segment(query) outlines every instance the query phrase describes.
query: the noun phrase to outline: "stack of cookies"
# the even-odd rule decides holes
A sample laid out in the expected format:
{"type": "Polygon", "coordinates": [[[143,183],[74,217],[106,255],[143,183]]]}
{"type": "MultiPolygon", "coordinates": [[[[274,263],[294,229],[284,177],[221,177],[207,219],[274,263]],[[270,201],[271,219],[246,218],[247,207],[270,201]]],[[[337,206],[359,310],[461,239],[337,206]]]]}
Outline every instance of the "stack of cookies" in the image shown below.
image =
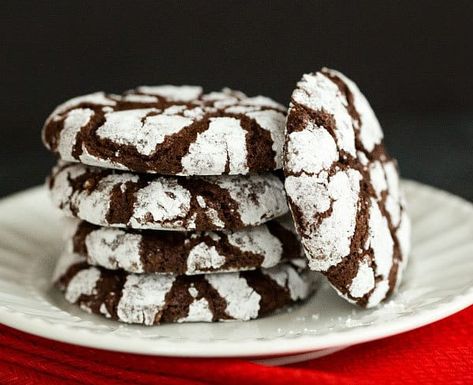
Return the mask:
{"type": "Polygon", "coordinates": [[[125,322],[150,325],[165,322],[247,320],[256,318],[308,297],[314,290],[317,278],[308,269],[322,273],[340,296],[361,307],[373,307],[389,297],[400,284],[410,250],[410,226],[400,185],[397,164],[385,148],[382,129],[368,102],[354,82],[335,70],[325,69],[302,76],[292,95],[287,117],[284,107],[266,97],[250,97],[229,89],[204,95],[200,87],[184,86],[141,87],[120,95],[97,93],[72,99],[58,107],[46,121],[43,137],[46,146],[61,158],[48,180],[53,203],[75,221],[65,230],[66,248],[58,263],[54,278],[69,302],[77,303],[85,310],[125,322]],[[283,167],[285,180],[273,174],[283,167]],[[293,219],[286,215],[288,201],[293,219]]]}
{"type": "Polygon", "coordinates": [[[120,95],[96,93],[72,99],[57,107],[46,121],[43,132],[44,144],[61,158],[48,179],[52,200],[71,221],[65,228],[66,248],[57,265],[54,280],[64,292],[67,301],[78,304],[82,309],[124,322],[151,325],[163,322],[185,322],[253,319],[307,298],[316,287],[316,277],[307,270],[303,250],[289,218],[283,181],[272,172],[282,168],[286,108],[265,97],[247,97],[244,93],[228,90],[204,94],[199,86],[156,86],[138,88],[120,95]]]}

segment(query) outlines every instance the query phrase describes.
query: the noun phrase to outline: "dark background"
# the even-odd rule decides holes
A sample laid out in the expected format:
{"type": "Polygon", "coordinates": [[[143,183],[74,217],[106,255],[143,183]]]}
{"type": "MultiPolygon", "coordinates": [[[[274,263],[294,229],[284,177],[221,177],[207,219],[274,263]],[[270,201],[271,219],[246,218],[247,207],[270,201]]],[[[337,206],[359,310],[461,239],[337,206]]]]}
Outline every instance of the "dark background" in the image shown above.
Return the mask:
{"type": "Polygon", "coordinates": [[[142,84],[200,84],[210,91],[227,86],[242,90],[251,95],[264,94],[286,104],[300,75],[325,65],[341,70],[356,81],[372,103],[383,125],[390,150],[399,160],[403,175],[446,189],[473,200],[473,78],[471,73],[473,53],[472,36],[473,2],[469,1],[231,1],[190,1],[135,1],[131,2],[81,1],[4,1],[0,3],[0,77],[1,81],[0,196],[41,183],[54,161],[40,144],[40,131],[43,121],[56,105],[70,97],[98,90],[117,92],[142,84]]]}

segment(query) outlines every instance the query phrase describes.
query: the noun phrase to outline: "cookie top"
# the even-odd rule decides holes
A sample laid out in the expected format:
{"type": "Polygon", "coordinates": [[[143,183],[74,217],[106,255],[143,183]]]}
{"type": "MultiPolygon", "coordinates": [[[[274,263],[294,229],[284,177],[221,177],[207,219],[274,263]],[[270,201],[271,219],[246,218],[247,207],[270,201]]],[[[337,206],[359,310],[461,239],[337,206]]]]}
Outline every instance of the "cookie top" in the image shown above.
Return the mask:
{"type": "Polygon", "coordinates": [[[210,322],[232,320],[248,320],[260,317],[295,302],[305,299],[314,291],[317,277],[301,265],[290,263],[282,264],[272,268],[245,272],[184,276],[147,274],[131,274],[120,270],[112,271],[103,268],[88,265],[83,257],[76,254],[65,253],[58,262],[54,276],[57,286],[65,292],[65,298],[69,302],[78,304],[84,310],[126,323],[152,325],[169,322],[210,322]]]}
{"type": "Polygon", "coordinates": [[[300,243],[294,231],[292,221],[288,215],[262,225],[235,231],[203,232],[145,231],[129,230],[98,226],[76,220],[72,221],[70,230],[66,236],[69,251],[86,257],[89,264],[100,266],[113,270],[120,269],[133,273],[169,273],[190,275],[210,273],[253,270],[260,267],[267,268],[273,267],[283,261],[304,257],[300,243]]]}
{"type": "Polygon", "coordinates": [[[231,175],[270,171],[281,168],[286,108],[270,99],[262,96],[249,97],[240,92],[226,89],[204,95],[200,86],[169,86],[143,86],[119,96],[100,92],[74,98],[57,107],[46,121],[43,130],[43,140],[47,148],[60,156],[63,160],[108,168],[171,175],[231,175]]]}
{"type": "Polygon", "coordinates": [[[287,124],[284,161],[285,186],[291,211],[308,258],[311,269],[324,272],[333,286],[350,301],[368,307],[376,305],[390,294],[398,283],[409,252],[409,223],[400,189],[396,161],[389,156],[384,147],[382,130],[377,119],[368,102],[353,82],[340,73],[329,69],[323,69],[318,72],[304,75],[292,95],[287,124]]]}
{"type": "Polygon", "coordinates": [[[261,224],[284,214],[288,211],[283,185],[279,178],[271,173],[241,176],[199,177],[166,177],[142,174],[135,174],[77,164],[60,164],[53,170],[49,183],[53,203],[67,215],[81,219],[96,225],[142,229],[196,230],[200,231],[230,229],[234,230],[261,224]]]}

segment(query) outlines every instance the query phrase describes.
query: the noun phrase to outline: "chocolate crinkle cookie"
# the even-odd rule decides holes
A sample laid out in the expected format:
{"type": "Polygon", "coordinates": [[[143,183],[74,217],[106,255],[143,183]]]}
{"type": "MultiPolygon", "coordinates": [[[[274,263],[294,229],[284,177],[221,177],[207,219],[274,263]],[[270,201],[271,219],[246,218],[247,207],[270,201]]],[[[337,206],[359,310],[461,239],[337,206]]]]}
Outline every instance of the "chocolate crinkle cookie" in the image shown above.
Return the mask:
{"type": "Polygon", "coordinates": [[[53,171],[49,179],[49,186],[53,204],[61,209],[66,215],[79,218],[93,224],[104,226],[144,229],[185,231],[194,230],[200,231],[230,229],[235,230],[250,226],[259,225],[288,212],[283,184],[278,177],[270,173],[244,176],[194,177],[178,177],[137,174],[71,163],[58,165],[53,171]]]}
{"type": "Polygon", "coordinates": [[[235,231],[227,230],[215,232],[187,232],[136,230],[96,226],[83,221],[72,220],[65,238],[69,252],[86,257],[88,263],[112,270],[122,269],[132,273],[152,273],[188,275],[253,270],[260,267],[267,268],[273,267],[282,262],[304,257],[301,246],[290,218],[286,216],[255,227],[250,227],[235,231]]]}
{"type": "Polygon", "coordinates": [[[211,322],[233,320],[248,320],[261,317],[286,306],[305,299],[315,290],[318,277],[304,267],[304,260],[298,260],[271,268],[242,272],[186,276],[147,274],[130,274],[121,270],[115,271],[88,265],[84,257],[71,253],[65,253],[59,259],[54,276],[55,283],[64,293],[67,302],[78,304],[83,310],[127,323],[150,325],[173,322],[211,322]]]}
{"type": "Polygon", "coordinates": [[[285,185],[289,203],[298,232],[301,237],[311,269],[323,272],[338,292],[349,301],[364,307],[375,306],[392,293],[399,284],[408,257],[410,246],[410,225],[399,183],[399,176],[396,162],[386,151],[383,141],[383,133],[378,121],[368,102],[355,84],[340,73],[329,69],[323,69],[318,72],[304,75],[293,92],[287,121],[284,159],[285,185]]]}
{"type": "Polygon", "coordinates": [[[261,96],[249,97],[240,92],[227,89],[221,91],[204,94],[200,86],[167,86],[142,86],[121,95],[108,94],[100,92],[74,98],[58,106],[46,120],[43,130],[43,140],[46,146],[63,160],[108,168],[169,175],[197,175],[246,174],[281,169],[286,108],[268,98],[261,96]]]}

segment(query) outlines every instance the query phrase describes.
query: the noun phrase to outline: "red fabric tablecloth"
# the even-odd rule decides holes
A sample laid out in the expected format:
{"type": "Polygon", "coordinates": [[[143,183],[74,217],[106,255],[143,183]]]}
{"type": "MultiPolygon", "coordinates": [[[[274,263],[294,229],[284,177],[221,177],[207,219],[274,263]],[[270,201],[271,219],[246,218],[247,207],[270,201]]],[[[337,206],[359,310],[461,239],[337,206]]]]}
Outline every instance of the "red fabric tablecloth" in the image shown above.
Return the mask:
{"type": "Polygon", "coordinates": [[[456,315],[417,330],[381,340],[355,346],[326,357],[285,367],[269,367],[238,359],[180,359],[123,354],[73,346],[36,337],[0,325],[0,384],[109,384],[221,384],[230,385],[271,383],[276,384],[360,384],[404,384],[473,384],[473,306],[456,315]]]}

